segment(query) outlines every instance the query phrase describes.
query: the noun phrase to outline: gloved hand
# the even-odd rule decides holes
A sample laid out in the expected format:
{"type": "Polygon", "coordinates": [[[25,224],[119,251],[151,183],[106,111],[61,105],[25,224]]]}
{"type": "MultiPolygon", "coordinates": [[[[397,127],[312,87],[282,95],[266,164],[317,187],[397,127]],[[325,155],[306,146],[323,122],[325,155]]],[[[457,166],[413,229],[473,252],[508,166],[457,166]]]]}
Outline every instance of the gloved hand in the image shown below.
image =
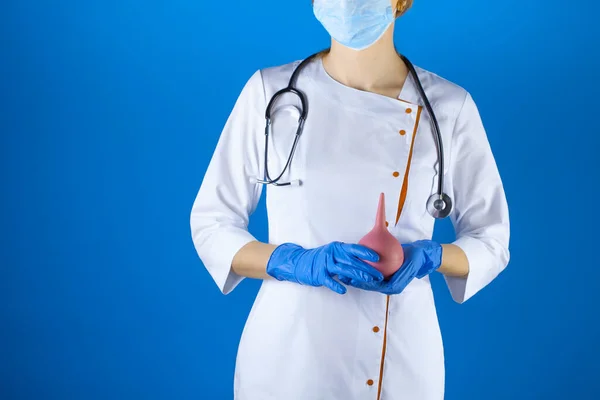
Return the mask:
{"type": "Polygon", "coordinates": [[[340,277],[340,281],[346,284],[360,289],[380,292],[389,295],[401,293],[415,277],[420,279],[428,275],[436,270],[441,266],[442,256],[442,246],[435,242],[428,240],[422,240],[409,244],[402,244],[405,258],[402,266],[389,280],[373,282],[363,282],[346,277],[340,277]]]}
{"type": "Polygon", "coordinates": [[[340,242],[333,242],[314,249],[305,249],[300,246],[290,243],[282,244],[275,249],[268,262],[266,270],[267,274],[281,281],[289,281],[311,286],[324,286],[340,294],[346,293],[347,289],[332,277],[346,278],[358,284],[383,280],[383,275],[377,270],[362,260],[374,262],[379,261],[379,255],[369,248],[356,244],[348,244],[340,242]]]}

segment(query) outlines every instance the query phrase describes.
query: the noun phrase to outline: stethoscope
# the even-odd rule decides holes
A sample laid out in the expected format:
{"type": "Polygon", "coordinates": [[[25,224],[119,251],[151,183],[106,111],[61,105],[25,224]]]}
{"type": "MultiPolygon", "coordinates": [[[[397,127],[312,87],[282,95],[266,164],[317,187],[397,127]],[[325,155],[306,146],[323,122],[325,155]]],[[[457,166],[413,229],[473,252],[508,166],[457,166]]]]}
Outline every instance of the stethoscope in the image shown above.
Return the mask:
{"type": "MultiPolygon", "coordinates": [[[[276,186],[295,186],[300,185],[300,180],[295,180],[288,182],[279,182],[290,165],[297,146],[298,140],[302,134],[308,111],[306,96],[295,87],[298,76],[305,66],[322,52],[314,54],[302,61],[298,67],[294,70],[287,87],[276,92],[271,99],[266,109],[265,143],[264,162],[264,180],[252,179],[253,183],[268,184],[276,186]],[[272,180],[268,170],[268,139],[271,128],[271,114],[274,103],[281,96],[288,93],[295,94],[300,100],[301,104],[301,108],[298,128],[296,132],[295,137],[288,159],[281,174],[272,180]]],[[[427,202],[427,210],[432,217],[440,219],[447,217],[452,210],[452,200],[447,194],[443,192],[444,174],[444,160],[442,139],[438,122],[413,65],[405,56],[401,55],[400,56],[407,66],[416,84],[421,97],[429,114],[435,135],[439,167],[437,192],[430,196],[427,202]]]]}

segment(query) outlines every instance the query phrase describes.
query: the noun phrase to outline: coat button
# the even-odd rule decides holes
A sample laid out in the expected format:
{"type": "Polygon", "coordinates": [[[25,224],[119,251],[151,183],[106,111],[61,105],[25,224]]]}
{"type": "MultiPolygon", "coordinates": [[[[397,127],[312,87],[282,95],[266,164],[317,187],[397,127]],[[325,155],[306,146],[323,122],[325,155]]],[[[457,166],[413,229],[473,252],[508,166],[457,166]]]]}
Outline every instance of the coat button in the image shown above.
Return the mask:
{"type": "Polygon", "coordinates": [[[371,379],[367,380],[367,385],[372,386],[374,383],[375,382],[371,379]]]}
{"type": "Polygon", "coordinates": [[[411,108],[407,108],[406,111],[407,115],[408,114],[412,113],[412,109],[411,108]]]}
{"type": "Polygon", "coordinates": [[[389,228],[389,223],[387,220],[385,223],[387,228],[388,226],[389,228]]]}
{"type": "Polygon", "coordinates": [[[378,326],[375,326],[375,328],[374,326],[372,330],[374,330],[372,331],[376,333],[380,331],[380,328],[378,326]]]}
{"type": "Polygon", "coordinates": [[[405,130],[401,130],[399,131],[400,135],[404,136],[406,133],[406,131],[405,130]]]}
{"type": "Polygon", "coordinates": [[[400,175],[399,172],[395,171],[394,173],[393,171],[393,176],[396,177],[398,177],[400,175]]]}

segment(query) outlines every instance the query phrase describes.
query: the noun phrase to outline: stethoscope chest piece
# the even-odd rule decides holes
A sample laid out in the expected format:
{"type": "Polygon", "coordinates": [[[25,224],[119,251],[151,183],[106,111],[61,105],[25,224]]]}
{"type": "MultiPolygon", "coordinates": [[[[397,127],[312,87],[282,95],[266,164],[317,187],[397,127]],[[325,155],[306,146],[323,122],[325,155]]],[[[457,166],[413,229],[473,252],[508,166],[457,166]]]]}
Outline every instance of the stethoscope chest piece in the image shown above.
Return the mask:
{"type": "Polygon", "coordinates": [[[453,205],[450,197],[444,193],[440,194],[436,193],[429,197],[427,204],[427,210],[431,216],[437,219],[442,219],[447,217],[451,213],[453,205]]]}

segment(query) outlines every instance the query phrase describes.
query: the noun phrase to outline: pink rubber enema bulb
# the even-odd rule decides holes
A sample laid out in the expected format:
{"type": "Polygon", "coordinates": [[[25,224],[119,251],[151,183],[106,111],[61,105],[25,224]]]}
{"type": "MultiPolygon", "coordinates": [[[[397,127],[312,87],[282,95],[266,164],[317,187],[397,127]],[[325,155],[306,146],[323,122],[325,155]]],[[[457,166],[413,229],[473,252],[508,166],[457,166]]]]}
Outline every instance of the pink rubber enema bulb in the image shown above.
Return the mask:
{"type": "Polygon", "coordinates": [[[404,260],[404,252],[402,246],[399,242],[388,230],[386,226],[385,207],[385,202],[384,193],[380,193],[375,225],[371,231],[358,242],[363,245],[373,250],[379,254],[380,260],[375,263],[367,261],[366,262],[381,272],[384,276],[386,280],[399,270],[404,260]]]}

